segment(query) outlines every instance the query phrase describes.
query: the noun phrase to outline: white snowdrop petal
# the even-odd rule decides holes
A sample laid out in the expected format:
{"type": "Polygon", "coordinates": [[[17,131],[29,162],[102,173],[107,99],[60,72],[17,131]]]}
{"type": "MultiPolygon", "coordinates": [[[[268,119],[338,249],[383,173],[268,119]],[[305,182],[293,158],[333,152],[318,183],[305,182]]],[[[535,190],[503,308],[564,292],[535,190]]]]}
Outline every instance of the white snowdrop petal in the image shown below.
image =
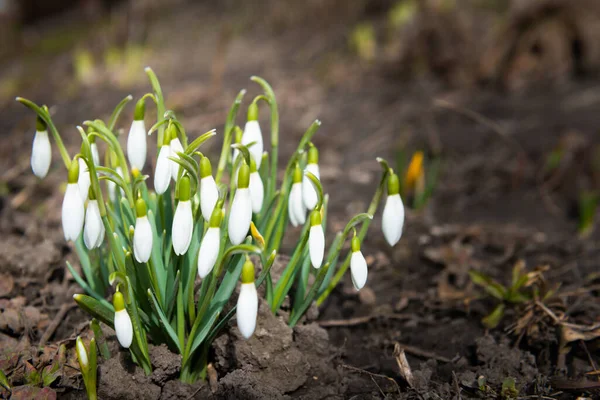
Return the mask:
{"type": "Polygon", "coordinates": [[[87,206],[85,214],[84,235],[84,242],[87,248],[91,250],[99,245],[99,240],[100,236],[104,234],[103,229],[103,225],[99,210],[98,201],[96,200],[89,200],[87,206]]]}
{"type": "Polygon", "coordinates": [[[171,148],[167,145],[163,145],[160,150],[158,156],[154,178],[154,184],[155,190],[157,194],[161,194],[165,193],[168,188],[170,182],[171,176],[171,164],[172,162],[169,158],[171,154],[171,148]]]}
{"type": "Polygon", "coordinates": [[[191,201],[187,200],[188,201],[180,201],[178,204],[174,215],[172,229],[172,237],[173,249],[177,255],[182,255],[186,253],[189,247],[191,241],[193,230],[193,217],[191,201]]]}
{"type": "Polygon", "coordinates": [[[252,217],[252,207],[249,188],[243,188],[241,189],[237,189],[231,207],[228,225],[228,232],[230,240],[234,246],[243,242],[247,235],[252,217]]]}
{"type": "Polygon", "coordinates": [[[80,195],[84,203],[88,197],[89,189],[91,184],[90,173],[87,164],[83,159],[79,158],[79,173],[78,182],[80,195]]]}
{"type": "Polygon", "coordinates": [[[96,143],[95,142],[90,144],[90,149],[92,157],[92,160],[95,166],[99,166],[100,164],[100,160],[98,148],[96,143]]]}
{"type": "Polygon", "coordinates": [[[383,211],[382,220],[382,229],[385,237],[388,243],[393,246],[398,242],[401,237],[405,215],[404,214],[404,207],[399,194],[395,194],[387,197],[386,203],[383,211]]]}
{"type": "Polygon", "coordinates": [[[258,172],[254,172],[250,174],[249,187],[251,195],[252,209],[254,213],[259,213],[262,208],[263,203],[264,199],[264,186],[261,178],[258,172]]]}
{"type": "Polygon", "coordinates": [[[131,125],[127,142],[127,154],[131,167],[141,171],[145,165],[147,149],[146,138],[146,130],[144,120],[134,120],[131,125]]]}
{"type": "Polygon", "coordinates": [[[321,267],[323,260],[324,256],[324,252],[325,242],[324,233],[321,225],[314,225],[316,226],[311,226],[309,234],[309,253],[312,266],[317,269],[321,267]]]}
{"type": "Polygon", "coordinates": [[[83,202],[79,191],[79,187],[77,183],[72,183],[67,185],[65,195],[62,206],[62,223],[65,239],[75,241],[79,236],[83,227],[85,211],[83,202]]]}
{"type": "Polygon", "coordinates": [[[215,181],[211,174],[201,179],[200,184],[200,204],[203,217],[206,221],[209,221],[215,206],[218,200],[219,195],[217,186],[215,181]]]}
{"type": "Polygon", "coordinates": [[[43,178],[47,175],[51,161],[51,147],[47,131],[37,131],[34,137],[32,148],[31,165],[33,173],[39,178],[43,178]]]}
{"type": "Polygon", "coordinates": [[[365,284],[367,280],[368,271],[367,264],[366,260],[361,251],[352,252],[350,264],[351,272],[351,276],[353,284],[356,290],[360,290],[365,284]]]}
{"type": "Polygon", "coordinates": [[[148,262],[151,255],[153,243],[153,234],[151,225],[146,214],[146,216],[137,218],[134,233],[133,243],[134,253],[137,262],[142,263],[148,262]]]}
{"type": "Polygon", "coordinates": [[[246,146],[253,142],[256,142],[248,148],[249,151],[255,161],[257,169],[260,169],[262,159],[263,149],[263,140],[261,130],[258,121],[254,120],[255,121],[247,121],[244,130],[242,137],[241,143],[246,146]]]}
{"type": "Polygon", "coordinates": [[[297,221],[298,225],[303,225],[306,221],[306,210],[303,202],[302,195],[302,183],[296,183],[295,186],[297,187],[295,195],[294,209],[296,221],[297,221]]]}
{"type": "MultiPolygon", "coordinates": [[[[180,138],[176,138],[172,140],[171,140],[170,144],[171,152],[171,156],[179,159],[179,157],[176,153],[184,152],[184,150],[179,139],[180,138]]],[[[171,171],[172,179],[177,182],[177,176],[179,171],[180,165],[174,161],[170,160],[169,160],[171,164],[171,171]]]]}
{"type": "Polygon", "coordinates": [[[301,184],[293,184],[291,190],[288,202],[288,209],[290,221],[295,228],[299,225],[298,221],[296,217],[296,210],[298,199],[299,197],[301,202],[301,184]]]}
{"type": "Polygon", "coordinates": [[[236,315],[238,328],[244,338],[249,339],[252,335],[256,327],[257,314],[258,310],[258,297],[256,287],[254,282],[249,283],[242,283],[240,289],[237,305],[237,311],[236,315]]]}
{"type": "Polygon", "coordinates": [[[212,271],[217,260],[220,246],[220,228],[214,227],[210,227],[207,231],[202,240],[199,251],[198,258],[198,273],[200,278],[203,279],[212,271]]]}
{"type": "Polygon", "coordinates": [[[133,329],[130,317],[125,309],[115,312],[114,319],[114,326],[117,338],[121,346],[125,348],[129,348],[131,346],[133,338],[133,329]]]}
{"type": "MultiPolygon", "coordinates": [[[[304,207],[309,210],[314,209],[318,201],[318,195],[313,185],[308,177],[304,174],[302,182],[302,192],[304,207]]],[[[316,176],[319,180],[320,178],[319,168],[318,164],[308,164],[306,167],[305,172],[309,172],[316,176]]]]}
{"type": "Polygon", "coordinates": [[[82,340],[78,338],[78,340],[76,340],[77,354],[79,361],[82,365],[87,366],[89,365],[89,361],[86,348],[85,347],[82,340]]]}

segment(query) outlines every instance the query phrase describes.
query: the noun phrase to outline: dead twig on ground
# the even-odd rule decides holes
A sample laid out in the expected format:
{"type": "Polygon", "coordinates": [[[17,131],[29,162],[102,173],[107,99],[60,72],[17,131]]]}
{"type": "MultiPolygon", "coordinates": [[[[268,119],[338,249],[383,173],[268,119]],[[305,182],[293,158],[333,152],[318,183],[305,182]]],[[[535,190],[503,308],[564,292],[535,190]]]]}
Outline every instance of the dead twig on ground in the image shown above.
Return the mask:
{"type": "Polygon", "coordinates": [[[70,310],[76,306],[76,304],[70,302],[62,305],[55,317],[42,336],[39,343],[39,347],[44,346],[54,333],[60,324],[64,319],[69,310],[70,310]]]}
{"type": "Polygon", "coordinates": [[[399,343],[395,343],[394,350],[393,354],[396,360],[399,370],[400,374],[404,380],[408,383],[408,384],[412,389],[414,386],[413,377],[411,368],[406,358],[405,351],[399,343]]]}
{"type": "Polygon", "coordinates": [[[396,345],[399,345],[401,349],[408,353],[418,357],[429,359],[434,359],[434,360],[446,363],[450,363],[452,360],[443,356],[438,355],[432,352],[427,351],[414,346],[406,345],[407,344],[396,343],[396,345]]]}
{"type": "Polygon", "coordinates": [[[353,371],[368,375],[372,378],[375,377],[385,379],[392,383],[395,387],[399,395],[400,393],[401,395],[401,391],[399,386],[397,382],[392,378],[388,376],[374,373],[370,372],[366,370],[355,367],[345,364],[341,364],[342,367],[353,371]]]}
{"type": "Polygon", "coordinates": [[[427,322],[421,318],[416,317],[414,314],[372,314],[370,315],[350,318],[348,319],[340,319],[326,320],[318,321],[319,326],[324,327],[341,327],[354,326],[364,324],[370,322],[371,320],[379,318],[391,320],[415,320],[419,322],[427,322]]]}

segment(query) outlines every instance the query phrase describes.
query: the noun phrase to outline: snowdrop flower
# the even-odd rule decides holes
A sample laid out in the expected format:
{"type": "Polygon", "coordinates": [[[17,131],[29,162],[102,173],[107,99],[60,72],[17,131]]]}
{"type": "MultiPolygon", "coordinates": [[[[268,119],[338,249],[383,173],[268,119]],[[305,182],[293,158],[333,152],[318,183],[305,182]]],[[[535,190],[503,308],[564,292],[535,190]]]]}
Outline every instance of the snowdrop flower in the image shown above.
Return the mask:
{"type": "Polygon", "coordinates": [[[79,364],[82,371],[86,371],[89,367],[89,363],[88,354],[81,337],[78,336],[76,340],[76,352],[79,364]]]}
{"type": "Polygon", "coordinates": [[[190,244],[194,228],[192,207],[190,197],[190,181],[189,176],[186,175],[181,177],[179,184],[179,201],[173,218],[172,231],[172,243],[174,251],[178,255],[182,255],[186,253],[190,244]]]}
{"type": "Polygon", "coordinates": [[[259,213],[262,208],[264,197],[264,186],[261,178],[259,173],[258,173],[254,159],[251,156],[250,170],[249,187],[251,196],[252,210],[255,213],[259,213]]]}
{"type": "Polygon", "coordinates": [[[319,210],[313,210],[310,215],[310,223],[311,225],[309,233],[309,252],[311,263],[315,269],[320,268],[323,263],[325,242],[324,233],[321,223],[321,214],[319,210]]]}
{"type": "Polygon", "coordinates": [[[31,163],[32,171],[40,180],[46,176],[50,166],[51,160],[51,148],[46,125],[44,121],[38,116],[36,126],[36,131],[33,142],[32,148],[31,163]]]}
{"type": "Polygon", "coordinates": [[[105,228],[100,213],[98,203],[92,188],[89,189],[89,198],[85,215],[84,234],[84,243],[89,250],[100,247],[105,235],[105,228]]]}
{"type": "Polygon", "coordinates": [[[228,231],[230,240],[233,245],[241,244],[245,239],[249,229],[252,217],[252,210],[251,197],[249,187],[249,179],[250,171],[248,164],[242,164],[239,169],[237,187],[231,207],[228,224],[228,231]]]}
{"type": "Polygon", "coordinates": [[[387,181],[387,188],[388,194],[382,217],[382,229],[385,237],[388,243],[393,246],[398,242],[402,234],[404,219],[404,208],[402,200],[399,193],[399,179],[397,175],[392,172],[387,181]]]}
{"type": "Polygon", "coordinates": [[[263,140],[261,130],[258,121],[258,108],[257,104],[253,102],[250,105],[248,109],[248,115],[247,120],[242,137],[241,143],[246,146],[249,146],[248,149],[253,159],[255,160],[257,169],[260,169],[263,151],[263,140]],[[254,142],[251,146],[248,145],[254,142]]]}
{"type": "Polygon", "coordinates": [[[222,210],[217,208],[218,209],[214,209],[213,214],[210,219],[208,230],[202,239],[198,254],[198,274],[201,279],[204,279],[212,270],[217,260],[220,248],[221,233],[220,228],[222,220],[222,210]]]}
{"type": "Polygon", "coordinates": [[[142,98],[137,102],[133,121],[130,128],[127,143],[127,154],[131,167],[142,171],[145,164],[147,148],[146,139],[146,130],[144,121],[145,107],[144,99],[142,98]]]}
{"type": "Polygon", "coordinates": [[[78,180],[79,190],[83,203],[87,199],[89,190],[91,183],[90,174],[87,163],[81,156],[78,160],[79,164],[79,175],[78,180]]]}
{"type": "Polygon", "coordinates": [[[68,240],[76,241],[80,234],[83,227],[85,210],[84,209],[84,200],[83,200],[79,190],[78,180],[79,174],[79,164],[77,161],[73,160],[69,169],[68,178],[68,182],[62,206],[62,224],[65,240],[70,241],[68,240]]]}
{"type": "Polygon", "coordinates": [[[115,311],[114,320],[114,327],[118,341],[122,347],[127,348],[131,346],[133,338],[133,329],[130,317],[125,308],[124,298],[121,292],[117,291],[113,297],[113,303],[115,311]]]}
{"type": "Polygon", "coordinates": [[[93,137],[90,141],[90,149],[92,157],[92,160],[95,166],[100,166],[100,160],[98,148],[96,143],[93,137]]]}
{"type": "Polygon", "coordinates": [[[151,255],[153,243],[153,235],[152,228],[147,216],[147,209],[145,201],[141,198],[138,198],[136,202],[136,223],[134,231],[133,244],[134,256],[138,263],[147,263],[151,255]]]}
{"type": "MultiPolygon", "coordinates": [[[[183,153],[184,150],[180,141],[177,135],[177,129],[173,123],[171,126],[171,141],[170,139],[171,157],[179,159],[178,153],[183,153]]],[[[173,181],[177,182],[177,178],[180,167],[178,163],[172,160],[169,160],[171,164],[171,173],[173,181]]]]}
{"type": "Polygon", "coordinates": [[[216,203],[218,199],[219,195],[218,189],[215,181],[212,175],[212,170],[210,161],[207,157],[203,157],[200,161],[200,206],[203,217],[206,221],[210,220],[216,203]]]}
{"type": "Polygon", "coordinates": [[[238,328],[245,339],[249,339],[255,330],[258,310],[258,297],[255,283],[254,270],[254,266],[251,260],[247,259],[242,268],[240,293],[238,298],[236,315],[238,328]]]}
{"type": "Polygon", "coordinates": [[[172,161],[168,158],[171,156],[171,147],[167,144],[163,144],[160,149],[157,161],[154,178],[154,187],[157,194],[161,195],[165,193],[168,189],[171,177],[171,165],[172,161]]]}
{"type": "MultiPolygon", "coordinates": [[[[314,209],[318,201],[318,196],[316,190],[308,177],[304,176],[302,183],[302,189],[303,203],[307,210],[311,210],[314,209]]],[[[313,174],[318,180],[320,177],[318,162],[318,151],[316,147],[310,146],[308,153],[308,162],[306,167],[305,172],[309,172],[313,174]]]]}
{"type": "Polygon", "coordinates": [[[302,193],[302,172],[299,166],[297,164],[293,176],[293,182],[290,193],[288,207],[289,215],[291,223],[295,227],[299,225],[304,225],[306,218],[306,212],[305,208],[303,204],[302,193]]]}
{"type": "Polygon", "coordinates": [[[354,286],[357,291],[361,289],[366,283],[368,273],[367,264],[366,260],[362,253],[360,249],[360,241],[358,237],[354,236],[352,239],[351,245],[352,253],[350,263],[351,275],[352,281],[354,286]]]}

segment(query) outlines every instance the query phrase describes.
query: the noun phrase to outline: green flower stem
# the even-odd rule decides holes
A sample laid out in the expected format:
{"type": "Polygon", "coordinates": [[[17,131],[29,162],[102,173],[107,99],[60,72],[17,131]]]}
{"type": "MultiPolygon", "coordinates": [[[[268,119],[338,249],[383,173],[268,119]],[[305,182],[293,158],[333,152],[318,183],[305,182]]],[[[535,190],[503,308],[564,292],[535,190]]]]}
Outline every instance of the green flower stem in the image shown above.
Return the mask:
{"type": "Polygon", "coordinates": [[[110,143],[113,150],[116,153],[119,165],[123,172],[123,178],[128,185],[130,182],[130,175],[125,156],[121,147],[114,133],[105,126],[97,121],[85,121],[84,125],[92,127],[97,132],[105,136],[110,143]]]}
{"type": "MultiPolygon", "coordinates": [[[[350,265],[351,253],[348,254],[344,262],[340,268],[336,273],[334,277],[325,290],[318,298],[316,302],[317,306],[321,305],[341,280],[350,265]]],[[[368,209],[367,214],[372,216],[374,215],[381,200],[386,185],[389,169],[384,167],[384,171],[379,185],[373,197],[368,209]]],[[[368,219],[364,221],[358,234],[360,241],[362,242],[373,219],[368,219]]]]}
{"type": "Polygon", "coordinates": [[[102,356],[106,360],[110,359],[111,354],[103,334],[100,327],[98,320],[94,317],[90,323],[90,326],[93,332],[102,356]]]}
{"type": "Polygon", "coordinates": [[[227,166],[227,164],[230,154],[230,147],[232,139],[232,133],[235,126],[235,119],[243,98],[247,90],[243,89],[238,94],[228,113],[228,114],[224,128],[224,137],[215,180],[218,186],[227,166]]]}
{"type": "Polygon", "coordinates": [[[270,167],[271,177],[267,182],[267,186],[266,190],[267,198],[272,198],[276,190],[277,182],[278,158],[279,126],[279,120],[278,107],[275,95],[271,86],[263,79],[257,76],[252,76],[250,79],[260,85],[263,89],[268,100],[268,102],[271,112],[271,165],[270,167]]]}
{"type": "Polygon", "coordinates": [[[127,103],[133,99],[132,95],[128,95],[122,100],[118,104],[111,115],[110,120],[109,118],[108,130],[113,131],[119,116],[124,108],[127,104],[127,103]]]}
{"type": "MultiPolygon", "coordinates": [[[[151,83],[152,88],[153,88],[156,101],[157,111],[157,121],[163,120],[166,109],[163,95],[161,87],[158,79],[155,73],[150,67],[146,67],[145,71],[151,83]]],[[[158,131],[157,145],[160,147],[162,145],[164,138],[164,126],[161,126],[158,131]]]]}
{"type": "Polygon", "coordinates": [[[181,278],[179,281],[177,297],[177,327],[178,339],[180,344],[182,348],[185,347],[185,327],[186,325],[184,308],[183,303],[183,283],[181,278]]]}
{"type": "Polygon", "coordinates": [[[328,262],[319,269],[316,279],[307,295],[299,308],[292,311],[289,322],[289,326],[293,328],[304,314],[310,305],[313,301],[330,267],[330,263],[328,262]]]}
{"type": "Polygon", "coordinates": [[[68,152],[56,127],[53,122],[47,109],[48,108],[44,106],[40,107],[34,103],[29,100],[19,97],[17,97],[16,100],[27,107],[34,111],[46,124],[49,128],[58,147],[65,166],[67,170],[69,170],[71,159],[68,152]]]}

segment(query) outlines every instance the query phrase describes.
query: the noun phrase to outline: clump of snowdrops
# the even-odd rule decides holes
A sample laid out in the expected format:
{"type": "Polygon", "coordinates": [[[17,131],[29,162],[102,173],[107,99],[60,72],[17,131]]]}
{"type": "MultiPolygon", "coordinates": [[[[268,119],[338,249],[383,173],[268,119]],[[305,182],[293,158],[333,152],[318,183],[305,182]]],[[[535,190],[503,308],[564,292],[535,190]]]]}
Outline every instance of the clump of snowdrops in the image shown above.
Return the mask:
{"type": "Polygon", "coordinates": [[[229,111],[222,134],[223,146],[215,168],[209,157],[198,149],[218,133],[213,129],[191,140],[175,113],[166,109],[159,81],[151,69],[145,68],[153,90],[139,99],[135,106],[125,149],[120,144],[117,127],[119,116],[133,97],[128,96],[117,105],[109,120],[88,120],[77,128],[82,141],[80,152],[71,158],[46,108],[23,98],[16,99],[38,115],[31,161],[32,171],[40,178],[45,178],[51,163],[50,134],[59,150],[67,172],[68,180],[62,208],[62,222],[65,239],[73,242],[81,264],[82,276],[67,262],[68,268],[85,293],[73,296],[77,304],[91,316],[113,328],[121,346],[130,350],[133,360],[148,373],[152,372],[147,342],[166,343],[171,350],[182,355],[181,380],[192,382],[204,377],[211,342],[235,314],[240,335],[250,339],[256,327],[259,285],[265,285],[265,298],[274,314],[280,310],[286,296],[290,295],[289,326],[297,324],[312,302],[322,303],[350,267],[353,285],[359,291],[367,281],[367,263],[361,251],[361,243],[386,189],[387,193],[382,219],[383,233],[389,245],[396,245],[402,233],[405,212],[399,192],[399,178],[383,159],[378,159],[383,169],[382,176],[367,212],[354,216],[342,231],[337,233],[326,251],[325,237],[328,196],[324,195],[319,176],[319,151],[310,141],[321,124],[317,119],[306,131],[288,162],[281,183],[277,179],[278,166],[279,122],[277,102],[271,86],[259,77],[251,77],[264,91],[249,103],[243,129],[235,123],[246,90],[239,93],[229,111]],[[273,280],[270,271],[285,235],[297,238],[297,243],[279,279],[273,280]],[[258,119],[261,108],[270,112],[270,151],[266,151],[258,119]],[[147,140],[156,137],[158,156],[152,166],[147,159],[147,140]],[[152,103],[156,109],[156,123],[147,129],[146,103],[152,103]],[[225,309],[239,281],[241,285],[236,306],[225,309]],[[343,244],[350,240],[350,250],[347,254],[343,244]],[[99,147],[104,148],[104,157],[100,157],[99,147]],[[143,174],[152,170],[153,177],[143,174]]]}

